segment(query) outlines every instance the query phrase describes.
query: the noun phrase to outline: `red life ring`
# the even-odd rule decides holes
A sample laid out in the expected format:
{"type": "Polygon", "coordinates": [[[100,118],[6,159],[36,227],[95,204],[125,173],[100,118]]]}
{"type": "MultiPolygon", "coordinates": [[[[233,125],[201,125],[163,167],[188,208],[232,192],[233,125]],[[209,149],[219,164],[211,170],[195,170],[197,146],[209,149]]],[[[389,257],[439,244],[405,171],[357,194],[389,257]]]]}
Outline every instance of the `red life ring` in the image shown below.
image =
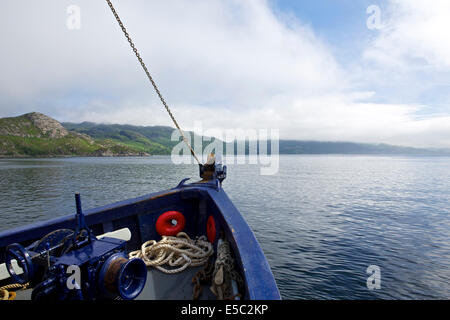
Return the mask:
{"type": "Polygon", "coordinates": [[[158,233],[162,236],[176,236],[179,232],[183,231],[185,226],[186,222],[184,215],[180,212],[176,211],[168,211],[159,216],[156,222],[156,229],[158,233]],[[176,224],[172,223],[176,220],[176,224]]]}
{"type": "Polygon", "coordinates": [[[215,221],[212,215],[208,217],[207,224],[207,236],[208,240],[210,243],[214,243],[216,236],[216,230],[215,221]]]}

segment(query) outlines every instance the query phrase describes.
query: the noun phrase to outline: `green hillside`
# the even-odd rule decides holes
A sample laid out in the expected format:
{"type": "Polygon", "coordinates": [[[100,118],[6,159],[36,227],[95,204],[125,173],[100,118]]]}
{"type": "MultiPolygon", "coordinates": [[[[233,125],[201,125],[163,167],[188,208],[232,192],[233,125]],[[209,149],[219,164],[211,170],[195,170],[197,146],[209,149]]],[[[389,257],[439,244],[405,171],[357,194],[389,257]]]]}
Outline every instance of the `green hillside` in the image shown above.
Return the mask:
{"type": "Polygon", "coordinates": [[[140,149],[108,139],[94,139],[87,135],[68,130],[55,120],[40,113],[31,113],[20,116],[0,119],[0,157],[37,157],[60,156],[118,156],[145,155],[140,149]]]}
{"type": "MultiPolygon", "coordinates": [[[[64,127],[75,132],[88,135],[96,139],[111,139],[111,140],[142,151],[155,155],[170,155],[173,147],[178,144],[181,138],[177,141],[172,141],[171,136],[175,129],[167,126],[138,126],[130,125],[108,124],[98,124],[90,122],[84,122],[79,124],[71,123],[61,123],[64,127]]],[[[202,150],[211,142],[204,137],[203,138],[196,136],[202,140],[202,150]]],[[[193,146],[194,132],[188,132],[191,137],[191,143],[193,146]]]]}
{"type": "MultiPolygon", "coordinates": [[[[31,113],[20,116],[0,119],[0,157],[34,157],[57,156],[123,156],[158,155],[169,155],[178,141],[172,141],[171,136],[174,130],[173,128],[164,126],[141,126],[110,124],[98,124],[90,122],[76,123],[61,123],[49,117],[39,113],[31,113]]],[[[450,155],[450,151],[442,149],[424,149],[395,146],[384,144],[370,144],[347,142],[331,142],[309,141],[279,140],[279,154],[380,154],[403,155],[450,155]]],[[[202,138],[202,150],[212,142],[208,139],[202,138]]],[[[246,140],[244,148],[246,154],[248,154],[250,143],[246,140]]],[[[223,144],[223,154],[227,153],[227,148],[234,144],[223,144]]],[[[235,154],[238,150],[236,140],[234,146],[235,154]]],[[[270,142],[267,147],[269,154],[271,149],[270,142]]]]}
{"type": "Polygon", "coordinates": [[[61,123],[65,128],[79,133],[88,135],[96,139],[110,139],[110,140],[144,152],[156,155],[161,155],[170,154],[172,147],[177,143],[170,140],[173,129],[169,127],[164,127],[160,126],[156,127],[144,127],[128,125],[120,125],[114,124],[110,125],[102,124],[97,124],[89,122],[84,122],[79,124],[69,123],[61,123]]]}

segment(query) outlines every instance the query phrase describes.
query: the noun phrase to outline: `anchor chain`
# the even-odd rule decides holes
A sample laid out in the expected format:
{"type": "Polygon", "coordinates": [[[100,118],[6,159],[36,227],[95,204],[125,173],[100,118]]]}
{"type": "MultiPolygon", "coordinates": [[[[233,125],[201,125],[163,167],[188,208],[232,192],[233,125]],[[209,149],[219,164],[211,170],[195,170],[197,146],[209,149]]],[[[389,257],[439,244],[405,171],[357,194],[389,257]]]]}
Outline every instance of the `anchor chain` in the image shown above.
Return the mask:
{"type": "Polygon", "coordinates": [[[229,241],[222,241],[217,250],[217,257],[215,263],[208,262],[204,269],[198,271],[192,279],[193,287],[193,300],[198,300],[203,290],[203,285],[210,284],[210,291],[220,300],[234,300],[237,298],[242,298],[241,292],[244,290],[244,282],[242,277],[235,269],[235,262],[231,252],[229,241]]]}
{"type": "Polygon", "coordinates": [[[190,150],[191,154],[195,159],[199,165],[201,164],[190,143],[185,136],[174,116],[165,100],[162,95],[151,75],[148,69],[138,51],[135,45],[126,29],[121,20],[114,7],[110,0],[106,0],[106,1],[125,36],[137,58],[140,64],[148,78],[162,103],[180,134],[183,140],[186,144],[190,150]]]}
{"type": "Polygon", "coordinates": [[[217,252],[217,257],[213,274],[211,290],[220,300],[234,300],[242,297],[240,293],[243,290],[244,282],[241,276],[235,269],[235,262],[233,256],[232,256],[229,242],[224,240],[218,247],[217,252]],[[233,282],[236,287],[233,289],[233,282]]]}
{"type": "Polygon", "coordinates": [[[203,269],[198,271],[192,279],[193,287],[193,300],[198,300],[203,290],[203,285],[211,282],[212,276],[214,269],[214,265],[211,261],[211,258],[203,269]]]}

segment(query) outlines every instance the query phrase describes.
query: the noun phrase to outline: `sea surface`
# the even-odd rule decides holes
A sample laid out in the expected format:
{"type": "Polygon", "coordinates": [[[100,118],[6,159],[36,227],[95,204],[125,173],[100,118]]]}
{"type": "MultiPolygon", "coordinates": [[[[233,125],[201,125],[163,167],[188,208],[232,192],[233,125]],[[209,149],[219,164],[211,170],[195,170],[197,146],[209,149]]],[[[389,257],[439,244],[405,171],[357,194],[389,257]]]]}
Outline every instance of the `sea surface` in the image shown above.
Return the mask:
{"type": "MultiPolygon", "coordinates": [[[[268,260],[284,299],[450,299],[450,157],[370,156],[331,156],[287,155],[280,157],[279,171],[276,175],[262,176],[258,165],[242,164],[228,165],[228,176],[223,186],[254,232],[268,260]],[[369,265],[379,269],[379,282],[373,282],[373,274],[367,272],[369,265]]],[[[140,158],[0,159],[0,231],[76,212],[73,195],[76,191],[82,194],[83,208],[90,208],[174,187],[185,177],[198,178],[198,167],[194,165],[174,165],[169,157],[148,157],[140,158]]]]}

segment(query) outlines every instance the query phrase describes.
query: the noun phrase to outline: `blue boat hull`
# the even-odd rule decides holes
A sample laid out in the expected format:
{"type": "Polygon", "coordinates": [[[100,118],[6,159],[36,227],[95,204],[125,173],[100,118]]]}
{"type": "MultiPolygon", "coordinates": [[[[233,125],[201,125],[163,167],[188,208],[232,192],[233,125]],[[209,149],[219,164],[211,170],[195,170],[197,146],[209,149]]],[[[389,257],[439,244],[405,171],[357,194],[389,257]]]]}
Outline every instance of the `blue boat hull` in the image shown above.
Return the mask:
{"type": "MultiPolygon", "coordinates": [[[[217,236],[214,242],[214,249],[217,249],[217,242],[220,234],[229,241],[234,253],[238,270],[244,279],[246,292],[242,298],[252,300],[272,300],[280,299],[280,295],[269,265],[252,231],[240,213],[216,181],[201,182],[186,185],[183,181],[180,185],[173,189],[146,195],[139,197],[84,211],[86,223],[96,236],[125,228],[129,228],[131,238],[127,243],[127,250],[131,251],[140,248],[141,244],[149,239],[160,240],[161,237],[156,230],[155,225],[159,216],[168,211],[180,211],[186,219],[185,232],[191,237],[206,235],[207,218],[212,215],[216,223],[217,236]]],[[[25,246],[30,244],[57,229],[76,229],[76,222],[74,214],[31,225],[18,228],[0,233],[0,263],[4,262],[5,248],[12,243],[20,243],[25,246]]]]}

